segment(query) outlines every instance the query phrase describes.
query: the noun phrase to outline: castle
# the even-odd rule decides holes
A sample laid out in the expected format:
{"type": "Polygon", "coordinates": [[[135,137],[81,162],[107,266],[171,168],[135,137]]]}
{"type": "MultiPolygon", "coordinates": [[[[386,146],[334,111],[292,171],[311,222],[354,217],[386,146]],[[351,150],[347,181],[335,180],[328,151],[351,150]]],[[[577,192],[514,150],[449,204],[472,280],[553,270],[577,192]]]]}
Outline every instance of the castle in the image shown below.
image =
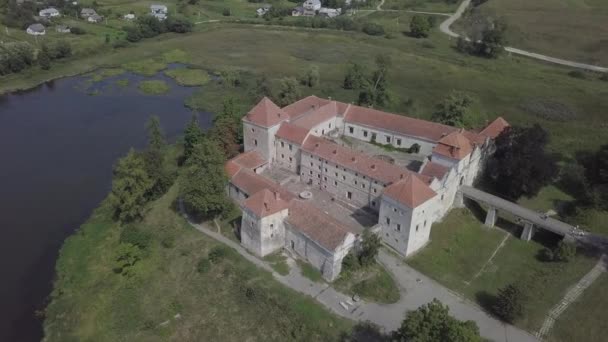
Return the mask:
{"type": "Polygon", "coordinates": [[[308,96],[282,109],[265,97],[243,117],[244,152],[226,163],[226,170],[230,178],[227,194],[243,208],[240,232],[242,246],[262,257],[283,248],[304,259],[320,270],[324,278],[330,281],[336,279],[340,272],[342,260],[361,239],[361,227],[349,219],[362,213],[376,220],[370,229],[380,235],[383,241],[403,256],[408,256],[422,248],[428,241],[432,224],[442,218],[455,205],[461,205],[462,199],[456,195],[460,185],[471,185],[478,174],[485,158],[492,151],[493,141],[509,124],[499,117],[482,130],[476,132],[313,96],[308,96]],[[419,159],[415,167],[399,165],[390,159],[357,150],[339,141],[355,141],[367,145],[410,155],[419,159]],[[329,207],[335,205],[339,213],[348,210],[349,216],[335,217],[329,207]],[[331,200],[325,201],[312,197],[312,191],[331,200]],[[307,190],[299,193],[292,189],[307,190]]]}

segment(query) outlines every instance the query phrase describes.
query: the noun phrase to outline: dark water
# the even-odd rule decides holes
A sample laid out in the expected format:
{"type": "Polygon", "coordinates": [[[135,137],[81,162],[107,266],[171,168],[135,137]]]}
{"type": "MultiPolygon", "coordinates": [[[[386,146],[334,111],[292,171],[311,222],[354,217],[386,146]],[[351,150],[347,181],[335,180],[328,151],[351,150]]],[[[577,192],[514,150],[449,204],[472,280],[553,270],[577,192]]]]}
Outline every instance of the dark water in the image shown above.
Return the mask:
{"type": "MultiPolygon", "coordinates": [[[[132,147],[145,147],[145,124],[150,115],[159,115],[165,133],[171,138],[180,135],[193,113],[183,106],[184,100],[196,89],[177,86],[172,80],[160,75],[153,77],[166,80],[172,87],[170,94],[158,96],[143,95],[137,91],[137,82],[145,77],[125,74],[90,85],[85,77],[75,77],[56,81],[29,91],[0,97],[0,271],[2,275],[0,287],[0,341],[39,341],[42,336],[41,322],[35,317],[35,309],[43,309],[45,299],[51,291],[55,261],[62,243],[90,214],[110,190],[112,164],[132,147]],[[116,79],[129,78],[130,86],[122,88],[115,84],[116,79]]],[[[209,113],[198,113],[201,126],[209,126],[212,118],[209,113]]]]}

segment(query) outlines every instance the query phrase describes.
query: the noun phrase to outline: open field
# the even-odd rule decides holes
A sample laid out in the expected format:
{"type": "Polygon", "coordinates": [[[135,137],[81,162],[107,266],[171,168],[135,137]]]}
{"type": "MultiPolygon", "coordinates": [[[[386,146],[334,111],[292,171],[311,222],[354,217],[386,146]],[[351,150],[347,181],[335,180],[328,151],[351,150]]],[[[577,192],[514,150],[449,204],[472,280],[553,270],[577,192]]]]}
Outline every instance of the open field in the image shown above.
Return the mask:
{"type": "MultiPolygon", "coordinates": [[[[608,110],[608,90],[603,82],[595,79],[582,80],[567,76],[568,69],[545,65],[526,59],[504,57],[498,60],[487,60],[462,55],[453,50],[451,42],[437,31],[427,40],[417,40],[400,35],[393,39],[366,36],[360,33],[273,27],[255,27],[248,25],[210,24],[201,31],[185,35],[167,34],[124,49],[112,50],[83,58],[55,63],[50,71],[44,71],[34,68],[21,74],[6,76],[0,79],[0,91],[24,88],[58,77],[83,73],[102,66],[119,66],[129,62],[138,62],[178,48],[187,52],[193,65],[208,69],[235,68],[256,74],[264,73],[273,78],[301,75],[312,64],[317,65],[321,72],[321,84],[315,88],[302,88],[302,95],[314,94],[328,96],[347,102],[355,101],[358,93],[340,88],[347,61],[357,61],[371,69],[376,55],[380,53],[390,54],[394,62],[389,77],[392,102],[384,109],[417,117],[429,118],[435,104],[452,89],[466,91],[478,98],[480,114],[490,120],[500,114],[513,123],[526,124],[539,123],[551,132],[551,147],[556,152],[568,156],[579,150],[595,148],[608,139],[608,131],[603,114],[608,110]],[[566,121],[554,120],[545,113],[537,114],[538,106],[528,106],[529,103],[545,103],[547,99],[564,105],[574,114],[566,121]],[[321,55],[314,51],[325,51],[321,55]]],[[[222,91],[217,89],[220,98],[215,98],[216,103],[221,103],[222,91]]]]}
{"type": "Polygon", "coordinates": [[[556,322],[550,335],[547,340],[553,342],[583,341],[588,342],[598,342],[605,341],[608,334],[608,326],[604,323],[598,323],[597,319],[606,315],[606,308],[608,305],[608,274],[604,273],[590,286],[576,302],[572,303],[568,309],[564,312],[556,322]]]}
{"type": "MultiPolygon", "coordinates": [[[[511,283],[520,283],[527,298],[524,308],[524,315],[514,323],[528,331],[536,331],[542,323],[548,310],[561,300],[567,289],[592,268],[596,261],[595,257],[579,252],[575,258],[567,263],[544,262],[539,260],[539,254],[545,246],[551,246],[556,242],[556,238],[550,234],[537,233],[533,241],[527,242],[518,239],[519,230],[508,232],[501,229],[487,229],[468,212],[464,210],[454,210],[439,224],[433,225],[430,244],[412,259],[408,263],[452,289],[456,290],[485,308],[489,309],[499,289],[511,283]],[[485,264],[503,240],[507,233],[516,235],[509,236],[490,262],[485,264]]],[[[588,317],[589,320],[595,320],[596,324],[601,324],[600,317],[588,317]]],[[[499,226],[511,227],[508,223],[499,220],[499,226]]],[[[576,321],[567,324],[576,325],[576,321]]]]}
{"type": "Polygon", "coordinates": [[[386,0],[382,8],[384,9],[399,10],[405,10],[426,11],[430,12],[451,13],[455,11],[460,1],[456,0],[386,0]]]}
{"type": "Polygon", "coordinates": [[[470,31],[481,18],[489,16],[495,18],[504,18],[508,24],[507,37],[509,46],[565,59],[569,59],[579,62],[608,66],[608,27],[606,23],[608,16],[608,2],[601,0],[490,0],[481,5],[460,23],[456,26],[470,31]]]}
{"type": "Polygon", "coordinates": [[[80,230],[66,241],[57,264],[58,278],[51,303],[46,312],[45,331],[46,341],[82,341],[86,340],[109,341],[155,341],[178,340],[186,341],[243,340],[257,341],[314,340],[337,340],[339,335],[349,329],[352,323],[330,314],[312,299],[295,292],[276,282],[268,272],[258,269],[232,250],[208,238],[192,228],[170,208],[176,196],[176,186],[169,193],[151,205],[140,227],[152,236],[143,258],[132,267],[131,276],[116,274],[113,270],[120,237],[120,228],[109,219],[110,213],[107,205],[103,204],[80,230]],[[219,257],[208,257],[209,250],[223,250],[219,257]]]}

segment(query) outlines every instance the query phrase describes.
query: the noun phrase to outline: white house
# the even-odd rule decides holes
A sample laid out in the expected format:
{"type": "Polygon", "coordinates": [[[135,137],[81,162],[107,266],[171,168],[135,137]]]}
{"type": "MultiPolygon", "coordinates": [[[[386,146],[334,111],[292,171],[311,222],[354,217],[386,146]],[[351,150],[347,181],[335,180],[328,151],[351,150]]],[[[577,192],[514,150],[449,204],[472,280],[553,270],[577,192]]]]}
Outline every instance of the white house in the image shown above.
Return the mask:
{"type": "Polygon", "coordinates": [[[339,16],[341,13],[341,9],[325,8],[321,8],[318,12],[319,16],[325,17],[332,18],[339,16]]]}
{"type": "Polygon", "coordinates": [[[265,15],[272,7],[272,5],[266,4],[256,10],[256,15],[260,17],[265,15]]]}
{"type": "Polygon", "coordinates": [[[150,5],[150,7],[151,15],[162,21],[166,19],[168,13],[168,9],[167,6],[163,5],[153,4],[154,5],[150,5]]]}
{"type": "Polygon", "coordinates": [[[135,19],[135,15],[131,13],[124,15],[123,19],[124,18],[126,20],[133,20],[135,19]]]}
{"type": "Polygon", "coordinates": [[[317,13],[321,8],[321,4],[320,0],[306,0],[303,4],[302,6],[304,10],[302,15],[309,16],[313,16],[317,14],[317,13]]]}
{"type": "Polygon", "coordinates": [[[40,11],[39,12],[39,16],[42,17],[50,18],[51,17],[56,17],[60,16],[60,12],[56,9],[51,7],[49,8],[44,9],[40,11]]]}
{"type": "Polygon", "coordinates": [[[103,17],[97,14],[93,14],[87,18],[87,21],[93,23],[98,23],[102,21],[103,21],[103,17]]]}
{"type": "Polygon", "coordinates": [[[97,15],[97,13],[94,9],[90,8],[83,8],[81,11],[80,16],[85,19],[93,15],[97,15]]]}
{"type": "Polygon", "coordinates": [[[45,35],[46,31],[45,32],[45,28],[42,24],[38,23],[36,23],[29,26],[26,31],[28,34],[36,36],[39,35],[45,35]]]}
{"type": "Polygon", "coordinates": [[[57,25],[56,27],[56,31],[59,33],[70,33],[71,31],[70,27],[65,25],[57,25]]]}

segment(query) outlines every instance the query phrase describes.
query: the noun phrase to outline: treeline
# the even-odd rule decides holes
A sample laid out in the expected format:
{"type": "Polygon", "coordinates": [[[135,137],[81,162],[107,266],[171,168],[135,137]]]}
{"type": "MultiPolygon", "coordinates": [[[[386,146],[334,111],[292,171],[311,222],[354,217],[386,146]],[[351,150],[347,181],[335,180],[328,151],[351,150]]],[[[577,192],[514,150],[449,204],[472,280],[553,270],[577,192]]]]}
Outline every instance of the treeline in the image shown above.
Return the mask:
{"type": "Polygon", "coordinates": [[[193,24],[185,18],[178,16],[169,16],[166,20],[162,21],[150,15],[138,17],[135,26],[129,26],[122,28],[127,34],[126,39],[130,42],[137,42],[144,38],[151,38],[167,32],[184,33],[192,31],[193,24]]]}
{"type": "Polygon", "coordinates": [[[44,44],[36,56],[35,50],[28,42],[15,42],[0,44],[0,76],[14,73],[18,73],[38,63],[44,69],[50,69],[50,61],[69,57],[72,53],[72,49],[70,44],[64,41],[60,41],[54,44],[44,44]]]}
{"type": "MultiPolygon", "coordinates": [[[[363,32],[369,35],[380,36],[387,34],[385,28],[381,25],[375,23],[362,20],[353,19],[352,17],[340,16],[333,18],[325,18],[317,16],[311,17],[297,17],[286,19],[283,17],[290,15],[292,9],[271,9],[265,16],[265,21],[262,22],[266,25],[273,25],[310,28],[331,29],[347,31],[354,31],[363,32]]],[[[238,23],[255,24],[260,24],[260,21],[254,20],[239,20],[238,23]]]]}

